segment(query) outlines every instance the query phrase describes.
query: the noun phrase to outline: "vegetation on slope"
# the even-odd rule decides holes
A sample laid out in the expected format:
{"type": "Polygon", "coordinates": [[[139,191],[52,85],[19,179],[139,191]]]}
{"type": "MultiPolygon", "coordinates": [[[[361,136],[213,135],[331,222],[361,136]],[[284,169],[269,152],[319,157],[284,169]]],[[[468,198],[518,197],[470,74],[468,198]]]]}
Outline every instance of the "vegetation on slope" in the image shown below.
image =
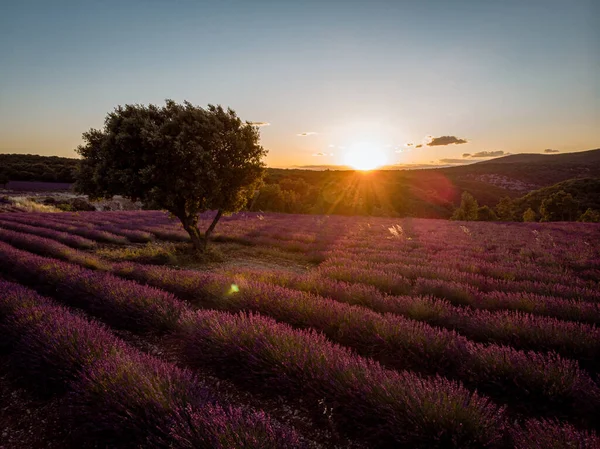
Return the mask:
{"type": "Polygon", "coordinates": [[[4,185],[9,181],[37,181],[71,183],[74,182],[74,172],[79,163],[79,159],[50,156],[45,156],[25,154],[0,154],[0,184],[4,185]]]}

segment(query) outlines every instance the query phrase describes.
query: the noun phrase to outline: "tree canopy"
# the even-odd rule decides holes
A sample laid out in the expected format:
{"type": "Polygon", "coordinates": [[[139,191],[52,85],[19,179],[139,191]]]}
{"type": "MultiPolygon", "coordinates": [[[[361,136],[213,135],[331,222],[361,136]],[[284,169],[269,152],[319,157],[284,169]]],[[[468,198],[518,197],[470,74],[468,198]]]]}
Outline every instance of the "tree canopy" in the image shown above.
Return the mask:
{"type": "Polygon", "coordinates": [[[475,199],[470,193],[465,191],[461,196],[461,202],[460,207],[456,209],[452,217],[453,220],[470,221],[477,221],[478,219],[479,206],[477,201],[475,199]]]}
{"type": "Polygon", "coordinates": [[[573,221],[576,217],[578,207],[577,203],[571,194],[561,190],[551,195],[543,200],[540,207],[540,213],[542,217],[542,221],[573,221]]]}
{"type": "Polygon", "coordinates": [[[131,105],[119,106],[106,116],[103,129],[92,129],[83,134],[84,144],[76,149],[82,158],[75,189],[93,199],[108,198],[119,195],[167,210],[180,220],[197,250],[203,251],[216,224],[224,213],[234,212],[243,208],[260,184],[264,171],[263,157],[268,153],[259,143],[259,129],[240,119],[233,110],[211,105],[204,109],[187,102],[180,104],[168,99],[164,106],[148,105],[131,105]],[[202,234],[198,228],[199,213],[216,209],[216,216],[208,229],[202,234]]]}

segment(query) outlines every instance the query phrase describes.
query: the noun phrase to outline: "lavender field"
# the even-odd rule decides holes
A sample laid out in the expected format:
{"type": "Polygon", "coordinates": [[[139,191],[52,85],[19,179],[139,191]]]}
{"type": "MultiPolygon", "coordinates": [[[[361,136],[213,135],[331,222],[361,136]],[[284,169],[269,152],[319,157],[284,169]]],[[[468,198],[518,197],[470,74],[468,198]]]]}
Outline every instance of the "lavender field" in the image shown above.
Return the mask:
{"type": "MultiPolygon", "coordinates": [[[[600,225],[583,223],[519,223],[451,222],[438,220],[242,213],[223,218],[214,233],[214,258],[200,263],[185,257],[188,234],[164,213],[154,212],[0,213],[0,357],[7,380],[33,396],[38,406],[50,405],[58,423],[48,435],[71,447],[273,448],[600,448],[600,225]]],[[[213,216],[203,216],[200,228],[206,228],[213,216]]],[[[0,447],[18,447],[0,439],[0,447]]],[[[50,441],[41,441],[39,447],[50,447],[50,441]]]]}

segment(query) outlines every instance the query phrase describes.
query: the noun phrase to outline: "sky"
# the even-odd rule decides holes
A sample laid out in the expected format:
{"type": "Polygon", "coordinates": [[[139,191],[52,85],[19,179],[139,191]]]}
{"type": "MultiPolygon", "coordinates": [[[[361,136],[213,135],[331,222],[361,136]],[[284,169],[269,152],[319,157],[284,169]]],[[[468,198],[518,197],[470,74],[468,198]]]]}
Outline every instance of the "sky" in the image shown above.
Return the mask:
{"type": "Polygon", "coordinates": [[[219,104],[233,108],[244,121],[261,122],[261,142],[269,152],[266,162],[271,167],[319,167],[342,164],[408,166],[467,163],[509,153],[581,151],[600,147],[600,3],[596,0],[397,0],[393,1],[177,0],[76,0],[0,1],[0,151],[74,157],[84,131],[102,127],[105,115],[116,106],[131,103],[160,104],[167,98],[201,105],[219,104]]]}

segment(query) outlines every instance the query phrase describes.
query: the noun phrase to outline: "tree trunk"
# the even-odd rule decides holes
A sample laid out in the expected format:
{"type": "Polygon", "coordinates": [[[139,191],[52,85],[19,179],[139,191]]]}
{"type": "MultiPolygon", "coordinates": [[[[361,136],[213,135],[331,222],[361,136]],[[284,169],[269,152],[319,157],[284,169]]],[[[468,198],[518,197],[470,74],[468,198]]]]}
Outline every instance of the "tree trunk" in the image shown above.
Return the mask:
{"type": "Polygon", "coordinates": [[[194,248],[199,253],[204,253],[206,250],[210,236],[214,230],[219,220],[223,214],[223,210],[218,210],[211,224],[204,234],[201,233],[198,227],[198,217],[188,217],[180,218],[185,231],[189,234],[194,248]]]}
{"type": "Polygon", "coordinates": [[[189,235],[193,245],[194,249],[198,252],[203,252],[206,246],[197,225],[197,220],[190,219],[186,219],[181,221],[185,230],[189,235]]]}
{"type": "Polygon", "coordinates": [[[214,230],[218,222],[222,216],[223,215],[223,211],[222,210],[218,210],[211,224],[204,234],[203,249],[203,253],[206,249],[210,236],[214,230]]]}

